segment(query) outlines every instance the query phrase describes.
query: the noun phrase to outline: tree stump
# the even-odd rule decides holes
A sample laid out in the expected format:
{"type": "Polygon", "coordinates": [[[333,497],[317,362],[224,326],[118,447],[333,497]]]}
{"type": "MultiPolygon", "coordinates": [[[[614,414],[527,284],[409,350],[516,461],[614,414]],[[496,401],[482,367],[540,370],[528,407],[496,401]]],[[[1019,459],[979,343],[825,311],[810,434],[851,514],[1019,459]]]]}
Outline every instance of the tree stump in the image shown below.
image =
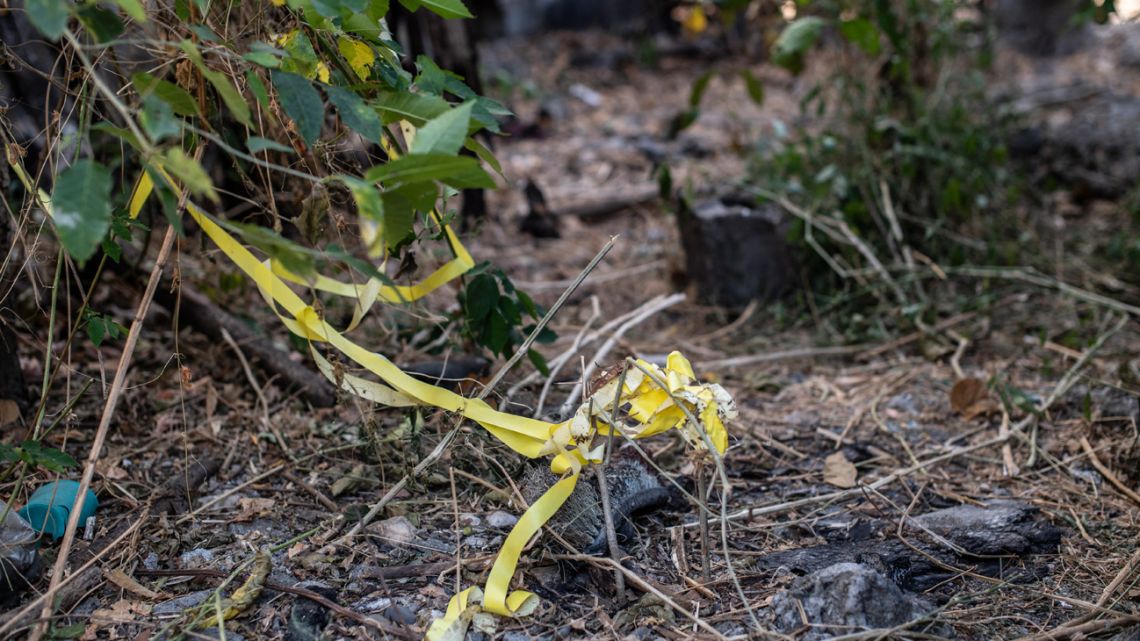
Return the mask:
{"type": "Polygon", "coordinates": [[[772,300],[790,289],[794,279],[794,265],[784,237],[783,213],[773,204],[758,205],[745,198],[725,197],[701,202],[691,206],[682,199],[677,216],[686,262],[687,281],[701,302],[733,309],[743,308],[754,300],[772,300]]]}

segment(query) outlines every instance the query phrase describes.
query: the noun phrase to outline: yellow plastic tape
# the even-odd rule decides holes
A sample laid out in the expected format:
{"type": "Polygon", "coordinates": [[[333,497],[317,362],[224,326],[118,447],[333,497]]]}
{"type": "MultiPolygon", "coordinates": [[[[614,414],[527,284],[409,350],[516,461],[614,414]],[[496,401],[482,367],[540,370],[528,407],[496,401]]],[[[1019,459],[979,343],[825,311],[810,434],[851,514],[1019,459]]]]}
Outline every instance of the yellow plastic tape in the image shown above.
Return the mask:
{"type": "MultiPolygon", "coordinates": [[[[478,602],[489,613],[521,617],[537,607],[537,596],[524,590],[508,590],[525,544],[548,522],[573,492],[584,464],[599,460],[600,452],[584,452],[577,444],[590,442],[595,433],[593,416],[609,411],[616,415],[617,380],[612,380],[594,395],[595,403],[583,404],[572,419],[554,424],[500,412],[480,399],[470,399],[409,376],[383,356],[359,346],[326,322],[289,287],[290,282],[358,301],[349,330],[355,326],[377,299],[389,302],[416,300],[470,269],[474,261],[450,228],[436,217],[457,257],[417,285],[392,287],[371,279],[363,285],[348,284],[320,276],[307,280],[289,272],[277,262],[260,260],[193,203],[187,203],[187,211],[217,247],[254,281],[266,302],[289,330],[314,342],[325,342],[378,377],[382,384],[339,372],[312,344],[309,348],[320,371],[339,388],[375,402],[395,407],[425,405],[457,413],[478,423],[510,448],[530,458],[552,455],[551,470],[562,477],[525,511],[506,539],[488,576],[485,589],[469,588],[452,597],[445,616],[431,625],[426,636],[431,641],[461,640],[478,602]]],[[[670,354],[665,370],[640,360],[637,364],[666,382],[668,393],[639,370],[630,370],[620,396],[632,406],[629,415],[640,423],[630,435],[641,438],[679,427],[693,446],[704,448],[697,426],[686,426],[685,414],[672,400],[676,397],[694,408],[715,447],[722,453],[728,447],[724,421],[736,415],[732,399],[717,385],[698,385],[689,362],[677,352],[670,354]]],[[[155,186],[149,174],[143,171],[129,202],[129,214],[136,218],[155,186]]],[[[161,167],[157,169],[178,195],[182,195],[177,185],[161,167]]]]}

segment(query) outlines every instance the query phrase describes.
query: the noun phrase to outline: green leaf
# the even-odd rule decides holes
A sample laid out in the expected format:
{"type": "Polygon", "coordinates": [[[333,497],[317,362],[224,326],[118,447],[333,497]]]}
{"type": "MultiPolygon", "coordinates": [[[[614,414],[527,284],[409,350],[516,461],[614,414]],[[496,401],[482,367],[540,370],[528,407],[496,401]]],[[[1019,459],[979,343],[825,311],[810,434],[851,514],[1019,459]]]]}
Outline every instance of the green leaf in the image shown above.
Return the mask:
{"type": "Polygon", "coordinates": [[[268,93],[265,86],[260,77],[252,68],[246,72],[246,77],[250,90],[254,95],[259,104],[267,111],[269,110],[269,102],[268,93]]]}
{"type": "Polygon", "coordinates": [[[60,473],[77,466],[77,462],[70,456],[64,452],[53,448],[43,446],[40,442],[31,440],[24,440],[20,447],[22,459],[29,464],[42,467],[50,471],[60,473]]]}
{"type": "Polygon", "coordinates": [[[149,95],[143,98],[143,108],[138,119],[152,140],[160,141],[168,137],[178,136],[181,132],[181,122],[175,118],[171,106],[154,95],[149,95]]]}
{"type": "Polygon", "coordinates": [[[550,376],[550,369],[544,356],[533,349],[529,349],[527,356],[530,361],[543,376],[550,376]]]}
{"type": "Polygon", "coordinates": [[[432,153],[450,155],[455,155],[462,147],[467,134],[472,112],[474,101],[468,101],[461,106],[453,109],[429,121],[418,129],[411,146],[411,153],[432,153]]]}
{"type": "Polygon", "coordinates": [[[222,39],[211,29],[207,26],[203,24],[189,25],[190,30],[194,32],[200,40],[207,42],[221,43],[222,39]]]}
{"type": "Polygon", "coordinates": [[[762,105],[764,100],[764,89],[761,83],[750,70],[744,68],[740,73],[750,98],[756,105],[762,105]]]}
{"type": "Polygon", "coordinates": [[[494,188],[494,183],[479,164],[478,159],[462,156],[449,156],[437,154],[408,154],[386,164],[371,168],[365,174],[365,179],[370,182],[382,182],[388,185],[404,184],[436,180],[458,189],[473,188],[494,188]]]}
{"type": "Polygon", "coordinates": [[[295,74],[274,70],[272,74],[272,81],[277,91],[280,103],[286,112],[294,121],[303,140],[310,146],[319,137],[324,117],[324,106],[319,94],[308,80],[295,74]]]}
{"type": "Polygon", "coordinates": [[[50,639],[76,639],[82,636],[86,629],[87,624],[84,622],[80,622],[69,625],[60,627],[52,627],[49,632],[50,639]]]}
{"type": "Polygon", "coordinates": [[[488,274],[479,274],[472,279],[465,289],[464,303],[465,315],[469,322],[478,322],[483,320],[495,306],[499,297],[499,290],[498,285],[494,277],[488,274]]]}
{"type": "Polygon", "coordinates": [[[826,22],[822,18],[815,16],[807,16],[797,19],[787,25],[774,44],[772,61],[796,74],[802,71],[804,54],[811,48],[818,39],[826,22]]]}
{"type": "Polygon", "coordinates": [[[536,305],[531,297],[523,291],[515,289],[515,293],[516,297],[525,312],[532,317],[537,318],[541,316],[536,305]]]}
{"type": "Polygon", "coordinates": [[[145,97],[149,94],[153,94],[171,107],[175,113],[185,116],[193,116],[199,113],[197,102],[182,88],[168,81],[157,78],[147,72],[139,72],[131,76],[132,82],[138,92],[145,97]]]}
{"type": "Polygon", "coordinates": [[[697,109],[691,108],[675,115],[671,121],[666,135],[667,139],[674,139],[685,129],[695,123],[701,112],[697,109]]]}
{"type": "Polygon", "coordinates": [[[92,4],[85,4],[78,8],[77,15],[80,21],[91,35],[101,44],[116,39],[124,30],[124,26],[118,15],[111,11],[96,6],[92,4]]]}
{"type": "Polygon", "coordinates": [[[214,202],[219,202],[219,198],[210,178],[198,161],[187,155],[181,148],[172,147],[163,154],[162,166],[179,179],[186,188],[193,194],[203,196],[214,202]]]}
{"type": "Polygon", "coordinates": [[[52,196],[52,217],[61,242],[70,255],[82,264],[92,256],[110,227],[111,219],[111,174],[108,169],[91,160],[79,160],[58,175],[52,196]]]}
{"type": "Polygon", "coordinates": [[[397,197],[394,191],[386,191],[382,196],[384,217],[383,236],[385,244],[392,250],[412,233],[416,213],[407,199],[397,197]]]}
{"type": "Polygon", "coordinates": [[[86,320],[86,331],[93,344],[97,347],[101,346],[105,338],[117,339],[127,333],[127,329],[122,325],[116,322],[110,317],[106,315],[94,312],[88,309],[85,316],[86,320]]]}
{"type": "Polygon", "coordinates": [[[709,83],[714,74],[714,71],[707,71],[697,78],[692,87],[690,93],[689,102],[690,108],[694,109],[698,108],[709,83]]]}
{"type": "Polygon", "coordinates": [[[520,324],[522,320],[518,304],[508,296],[500,296],[497,307],[499,311],[510,326],[515,326],[520,324]]]}
{"type": "Polygon", "coordinates": [[[497,354],[502,354],[507,344],[509,337],[509,325],[505,318],[501,315],[498,309],[494,309],[489,315],[485,326],[484,339],[483,343],[493,352],[497,354]]]}
{"type": "Polygon", "coordinates": [[[129,16],[137,22],[147,22],[147,15],[140,0],[114,0],[117,5],[129,16]]]}
{"type": "Polygon", "coordinates": [[[66,0],[26,0],[24,8],[28,19],[41,33],[51,40],[58,40],[66,28],[69,17],[68,9],[71,3],[66,0]]]}
{"type": "Polygon", "coordinates": [[[444,93],[450,93],[464,100],[477,98],[477,94],[463,82],[463,78],[455,73],[442,69],[429,57],[421,54],[416,59],[416,66],[419,73],[415,81],[415,88],[423,92],[442,97],[444,93]]]}
{"type": "Polygon", "coordinates": [[[473,138],[468,138],[463,146],[474,154],[482,161],[491,167],[498,175],[505,177],[502,170],[502,166],[491,150],[473,138]]]}
{"type": "Polygon", "coordinates": [[[881,45],[878,30],[874,24],[865,18],[857,18],[852,20],[844,21],[839,24],[839,32],[845,39],[858,47],[870,56],[877,56],[881,50],[881,45]]]}
{"type": "Polygon", "coordinates": [[[105,333],[106,329],[102,319],[96,316],[89,319],[86,326],[86,333],[93,344],[97,347],[101,346],[105,333]]]}
{"type": "Polygon", "coordinates": [[[380,145],[382,134],[382,124],[380,118],[374,109],[370,108],[360,97],[351,91],[338,86],[328,86],[327,91],[330,100],[336,107],[344,123],[366,139],[380,145]]]}
{"type": "Polygon", "coordinates": [[[359,214],[363,217],[377,223],[383,223],[385,216],[383,204],[380,194],[373,182],[363,180],[349,176],[340,175],[336,177],[350,189],[359,214]]]}
{"type": "Polygon", "coordinates": [[[295,153],[294,149],[288,146],[269,139],[257,136],[250,136],[246,142],[247,148],[253,155],[264,151],[269,150],[287,153],[295,153]]]}
{"type": "Polygon", "coordinates": [[[95,123],[90,127],[94,130],[104,132],[122,140],[132,147],[137,150],[141,148],[138,140],[134,133],[127,129],[115,126],[112,123],[104,121],[104,122],[95,123]]]}
{"type": "Polygon", "coordinates": [[[211,70],[205,66],[201,54],[192,41],[185,40],[180,43],[181,48],[187,55],[198,70],[211,84],[219,95],[232,116],[247,127],[253,128],[250,108],[241,95],[224,73],[211,70]]]}
{"type": "Polygon", "coordinates": [[[281,65],[281,59],[278,55],[265,51],[250,51],[242,56],[245,60],[266,68],[279,68],[281,65]]]}
{"type": "Polygon", "coordinates": [[[382,113],[385,124],[405,119],[416,126],[420,126],[427,121],[447,112],[450,108],[448,102],[437,96],[418,94],[407,92],[381,92],[379,96],[370,103],[382,113]]]}
{"type": "Polygon", "coordinates": [[[427,212],[434,206],[438,196],[438,188],[434,182],[420,182],[403,185],[395,189],[385,190],[382,196],[384,216],[384,233],[385,241],[391,249],[412,233],[416,211],[427,212]]]}
{"type": "Polygon", "coordinates": [[[423,6],[444,18],[472,18],[474,17],[463,4],[461,0],[400,0],[401,4],[410,11],[415,11],[419,6],[423,6]]]}

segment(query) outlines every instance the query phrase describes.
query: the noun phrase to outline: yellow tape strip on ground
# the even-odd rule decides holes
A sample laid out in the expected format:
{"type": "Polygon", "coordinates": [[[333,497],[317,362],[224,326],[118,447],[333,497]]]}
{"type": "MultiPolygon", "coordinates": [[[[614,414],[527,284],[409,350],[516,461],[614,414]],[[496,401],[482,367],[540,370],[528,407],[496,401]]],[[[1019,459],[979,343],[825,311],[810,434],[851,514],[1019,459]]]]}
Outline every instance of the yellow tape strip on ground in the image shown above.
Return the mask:
{"type": "MultiPolygon", "coordinates": [[[[470,399],[409,376],[383,356],[359,346],[326,322],[289,287],[290,282],[358,301],[350,331],[378,298],[390,303],[418,299],[472,268],[473,260],[450,228],[436,217],[457,257],[416,285],[392,287],[371,279],[363,285],[347,284],[321,276],[314,279],[300,278],[275,262],[259,260],[195,204],[187,202],[187,212],[225,255],[254,281],[266,302],[289,330],[314,342],[325,342],[378,377],[383,384],[339,372],[312,344],[309,348],[320,371],[339,388],[375,402],[396,407],[418,405],[437,407],[472,419],[513,450],[530,458],[552,456],[551,471],[562,477],[525,511],[506,539],[489,574],[484,591],[474,587],[459,592],[450,601],[446,615],[433,623],[426,634],[429,641],[460,641],[475,611],[471,606],[481,601],[482,610],[505,616],[528,615],[538,604],[537,596],[524,590],[509,591],[510,583],[525,545],[563,505],[575,488],[584,464],[599,460],[599,452],[584,452],[577,443],[589,443],[595,433],[588,406],[608,413],[618,392],[614,379],[595,394],[596,405],[583,405],[572,419],[556,424],[500,412],[481,399],[470,399]]],[[[647,377],[632,369],[620,397],[631,402],[631,415],[642,424],[630,434],[636,439],[674,428],[683,427],[685,416],[673,402],[674,396],[694,405],[717,449],[723,452],[728,443],[723,420],[736,415],[731,397],[716,385],[698,385],[687,360],[674,351],[664,370],[639,360],[639,364],[668,382],[668,394],[647,377]]],[[[129,202],[130,217],[136,217],[155,187],[149,173],[142,172],[129,202]]],[[[164,170],[157,168],[178,196],[181,190],[164,170]]],[[[700,447],[691,433],[685,436],[700,447]]]]}

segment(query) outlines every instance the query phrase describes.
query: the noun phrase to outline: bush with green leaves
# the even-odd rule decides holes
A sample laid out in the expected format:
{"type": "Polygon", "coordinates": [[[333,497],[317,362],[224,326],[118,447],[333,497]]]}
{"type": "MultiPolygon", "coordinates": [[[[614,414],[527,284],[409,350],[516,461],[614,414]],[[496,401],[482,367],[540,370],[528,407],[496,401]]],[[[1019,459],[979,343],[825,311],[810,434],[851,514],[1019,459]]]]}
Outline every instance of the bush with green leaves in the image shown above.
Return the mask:
{"type": "MultiPolygon", "coordinates": [[[[448,249],[442,226],[452,218],[447,202],[462,190],[495,186],[490,172],[502,169],[477,135],[499,133],[498,119],[509,113],[502,105],[473,91],[462,79],[421,55],[411,61],[388,29],[389,0],[256,0],[233,3],[194,0],[79,2],[71,0],[26,0],[26,19],[65,54],[56,67],[26,71],[47,75],[74,109],[58,110],[62,123],[40,113],[33,118],[50,124],[36,140],[13,140],[10,127],[0,127],[4,153],[22,179],[9,181],[4,196],[32,234],[47,210],[64,259],[96,281],[108,261],[122,260],[121,245],[163,218],[181,234],[195,234],[181,214],[189,201],[210,213],[224,229],[304,280],[318,273],[356,282],[372,278],[395,284],[382,260],[414,273],[416,249],[426,242],[448,249]],[[155,193],[139,221],[126,215],[132,186],[144,171],[155,181],[155,193]]],[[[509,354],[540,310],[500,272],[486,268],[467,274],[454,334],[497,354],[509,354]]],[[[96,346],[125,333],[109,316],[83,306],[75,319],[96,346]]],[[[461,0],[399,0],[406,11],[430,11],[444,18],[471,18],[461,0]]],[[[41,461],[40,451],[26,445],[0,452],[3,460],[41,461]]],[[[220,284],[202,283],[205,291],[224,292],[235,267],[223,264],[220,284]]]]}
{"type": "MultiPolygon", "coordinates": [[[[225,227],[302,277],[337,268],[391,281],[365,258],[402,258],[426,235],[438,238],[439,217],[432,218],[458,190],[495,186],[484,165],[500,169],[492,154],[474,135],[482,131],[498,133],[498,118],[510,113],[497,102],[476,94],[458,77],[419,55],[411,72],[403,65],[404,52],[387,29],[388,0],[269,0],[245,3],[212,3],[201,0],[175,0],[144,5],[136,0],[97,4],[57,0],[28,0],[27,17],[46,37],[65,48],[88,53],[77,57],[88,78],[71,93],[90,117],[78,120],[76,137],[87,142],[93,157],[73,158],[54,179],[51,196],[56,234],[70,257],[81,264],[97,256],[119,259],[115,239],[130,239],[132,222],[124,214],[132,176],[147,170],[155,180],[163,214],[182,232],[177,200],[160,167],[205,205],[246,205],[248,220],[221,220],[225,227]],[[359,221],[359,233],[349,227],[333,203],[341,192],[359,221]],[[410,142],[397,124],[412,123],[419,130],[410,142]],[[291,202],[278,197],[289,189],[303,195],[291,202]]],[[[472,17],[460,0],[400,0],[408,11],[429,10],[447,19],[472,17]]],[[[501,353],[501,340],[479,342],[501,353]]]]}
{"type": "MultiPolygon", "coordinates": [[[[785,197],[806,211],[840,221],[888,263],[903,264],[905,244],[943,264],[955,265],[969,259],[1004,265],[1019,258],[1004,241],[1010,232],[999,213],[1015,194],[1019,182],[1007,167],[1006,140],[1014,121],[985,97],[986,74],[992,55],[992,34],[975,2],[923,0],[817,0],[798,3],[799,15],[787,25],[773,47],[772,60],[797,75],[816,60],[826,69],[800,102],[806,124],[791,132],[778,125],[772,137],[763,140],[752,164],[749,182],[767,196],[785,197]],[[979,242],[962,242],[967,235],[979,242]]],[[[793,221],[792,238],[802,246],[805,262],[815,276],[832,272],[835,265],[866,266],[864,252],[851,242],[838,242],[822,233],[810,239],[803,219],[793,221]]],[[[824,278],[814,280],[822,288],[833,289],[838,281],[824,278]]]]}

